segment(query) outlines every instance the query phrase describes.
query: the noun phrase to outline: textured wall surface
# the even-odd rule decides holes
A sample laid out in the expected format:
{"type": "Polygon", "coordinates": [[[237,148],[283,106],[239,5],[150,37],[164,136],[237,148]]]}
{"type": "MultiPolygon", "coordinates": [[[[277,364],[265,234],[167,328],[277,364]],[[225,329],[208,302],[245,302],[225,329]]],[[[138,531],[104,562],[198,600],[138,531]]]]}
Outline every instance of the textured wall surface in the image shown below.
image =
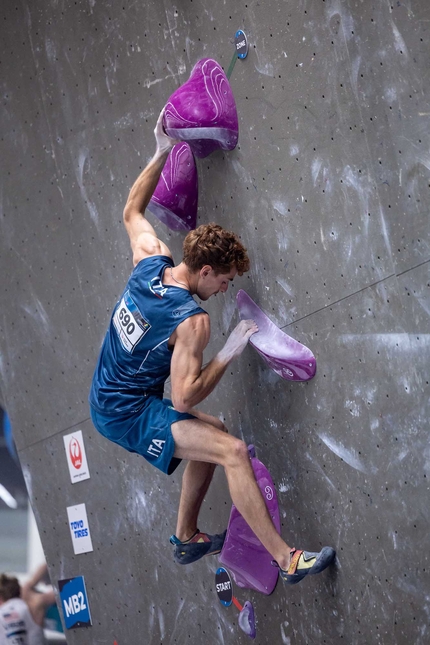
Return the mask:
{"type": "MultiPolygon", "coordinates": [[[[315,550],[328,543],[339,551],[336,567],[289,590],[280,583],[270,598],[236,588],[239,601],[252,600],[257,616],[257,643],[310,644],[424,644],[430,641],[428,399],[430,351],[429,298],[430,110],[429,94],[430,6],[427,0],[309,0],[223,1],[3,0],[0,10],[1,158],[0,352],[1,397],[10,417],[53,581],[84,574],[94,626],[67,632],[68,644],[75,644],[244,643],[249,639],[237,628],[237,609],[221,607],[213,587],[217,560],[204,560],[182,569],[173,564],[168,537],[174,531],[181,473],[168,478],[99,436],[90,422],[87,395],[94,365],[112,308],[131,270],[130,252],[121,212],[132,183],[155,149],[152,132],[159,110],[201,57],[212,56],[227,69],[232,58],[234,32],[242,27],[251,41],[248,59],[236,63],[231,80],[239,112],[240,138],[237,150],[198,161],[200,189],[199,222],[215,221],[240,233],[252,256],[252,271],[207,305],[212,317],[213,336],[207,356],[218,350],[238,319],[234,294],[243,287],[281,328],[314,350],[319,366],[314,381],[295,385],[279,379],[248,347],[202,408],[224,418],[233,433],[256,445],[258,457],[267,465],[277,486],[285,538],[294,546],[315,550]],[[74,485],[69,482],[62,436],[82,429],[92,478],[74,485]],[[65,507],[86,502],[94,552],[74,556],[65,507]]],[[[206,501],[200,527],[212,533],[223,529],[231,506],[223,473],[219,471],[206,501]]],[[[180,262],[182,236],[155,222],[155,227],[180,262]]]]}

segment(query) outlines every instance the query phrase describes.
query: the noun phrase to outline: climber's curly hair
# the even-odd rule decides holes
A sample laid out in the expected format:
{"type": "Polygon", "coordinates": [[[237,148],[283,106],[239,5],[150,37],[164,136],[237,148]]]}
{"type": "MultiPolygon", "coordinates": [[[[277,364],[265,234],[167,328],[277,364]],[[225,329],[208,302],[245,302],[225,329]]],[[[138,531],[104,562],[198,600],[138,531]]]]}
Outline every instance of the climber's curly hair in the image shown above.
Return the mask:
{"type": "Polygon", "coordinates": [[[5,602],[11,599],[20,597],[20,587],[18,579],[15,577],[4,574],[0,574],[0,596],[4,602],[5,602]]]}
{"type": "Polygon", "coordinates": [[[221,226],[214,223],[209,223],[198,227],[198,228],[189,232],[185,238],[183,245],[183,261],[191,272],[199,271],[205,265],[210,265],[217,276],[219,273],[227,274],[235,267],[239,276],[248,271],[250,267],[250,263],[246,248],[242,244],[236,234],[230,231],[225,230],[221,226]]]}

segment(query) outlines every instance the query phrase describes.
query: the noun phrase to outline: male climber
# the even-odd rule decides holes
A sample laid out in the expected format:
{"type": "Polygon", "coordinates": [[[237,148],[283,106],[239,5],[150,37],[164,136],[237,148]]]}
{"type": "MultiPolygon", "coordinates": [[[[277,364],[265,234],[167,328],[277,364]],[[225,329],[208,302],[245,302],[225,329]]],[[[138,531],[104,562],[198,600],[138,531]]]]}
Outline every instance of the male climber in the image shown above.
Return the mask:
{"type": "Polygon", "coordinates": [[[187,564],[221,550],[225,534],[209,535],[198,530],[198,515],[217,464],[224,467],[232,501],[256,535],[273,557],[286,584],[295,584],[308,574],[319,573],[333,561],[336,552],[325,546],[318,554],[292,548],[285,543],[275,529],[255,479],[246,444],[228,433],[221,421],[194,408],[213,391],[232,360],[241,354],[257,327],[252,320],[241,321],[230,335],[222,349],[203,367],[203,354],[210,337],[210,316],[194,301],[193,294],[204,302],[213,295],[226,292],[229,281],[249,270],[249,259],[246,250],[236,235],[215,224],[202,225],[185,236],[182,262],[175,266],[169,248],[160,240],[144,214],[159,179],[170,150],[177,142],[164,133],[161,113],[155,128],[156,152],[131,189],[123,214],[132,249],[134,269],[113,312],[94,375],[89,399],[93,423],[101,434],[132,452],[137,452],[164,473],[172,474],[182,459],[189,460],[184,470],[175,536],[170,537],[176,563],[187,564]],[[172,401],[163,398],[164,382],[170,374],[172,401]]]}

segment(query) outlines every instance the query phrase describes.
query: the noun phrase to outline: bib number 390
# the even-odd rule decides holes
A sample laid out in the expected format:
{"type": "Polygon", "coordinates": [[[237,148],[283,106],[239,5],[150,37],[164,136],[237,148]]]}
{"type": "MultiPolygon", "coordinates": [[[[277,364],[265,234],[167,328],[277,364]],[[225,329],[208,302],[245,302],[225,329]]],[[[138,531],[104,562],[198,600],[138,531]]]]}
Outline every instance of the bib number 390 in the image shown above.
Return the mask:
{"type": "Polygon", "coordinates": [[[113,318],[113,322],[123,348],[131,354],[135,347],[141,339],[150,328],[150,324],[144,319],[136,305],[127,291],[124,295],[116,310],[113,318]]]}

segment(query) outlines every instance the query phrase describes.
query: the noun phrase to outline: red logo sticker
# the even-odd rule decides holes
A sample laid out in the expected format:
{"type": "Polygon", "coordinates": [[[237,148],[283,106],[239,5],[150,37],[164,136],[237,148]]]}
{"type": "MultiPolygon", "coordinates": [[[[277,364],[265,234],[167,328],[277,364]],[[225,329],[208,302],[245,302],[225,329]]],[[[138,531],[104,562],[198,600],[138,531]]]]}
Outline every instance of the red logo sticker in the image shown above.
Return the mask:
{"type": "Polygon", "coordinates": [[[75,469],[79,469],[82,465],[82,452],[81,447],[78,440],[73,436],[69,444],[69,452],[71,461],[75,469]]]}

